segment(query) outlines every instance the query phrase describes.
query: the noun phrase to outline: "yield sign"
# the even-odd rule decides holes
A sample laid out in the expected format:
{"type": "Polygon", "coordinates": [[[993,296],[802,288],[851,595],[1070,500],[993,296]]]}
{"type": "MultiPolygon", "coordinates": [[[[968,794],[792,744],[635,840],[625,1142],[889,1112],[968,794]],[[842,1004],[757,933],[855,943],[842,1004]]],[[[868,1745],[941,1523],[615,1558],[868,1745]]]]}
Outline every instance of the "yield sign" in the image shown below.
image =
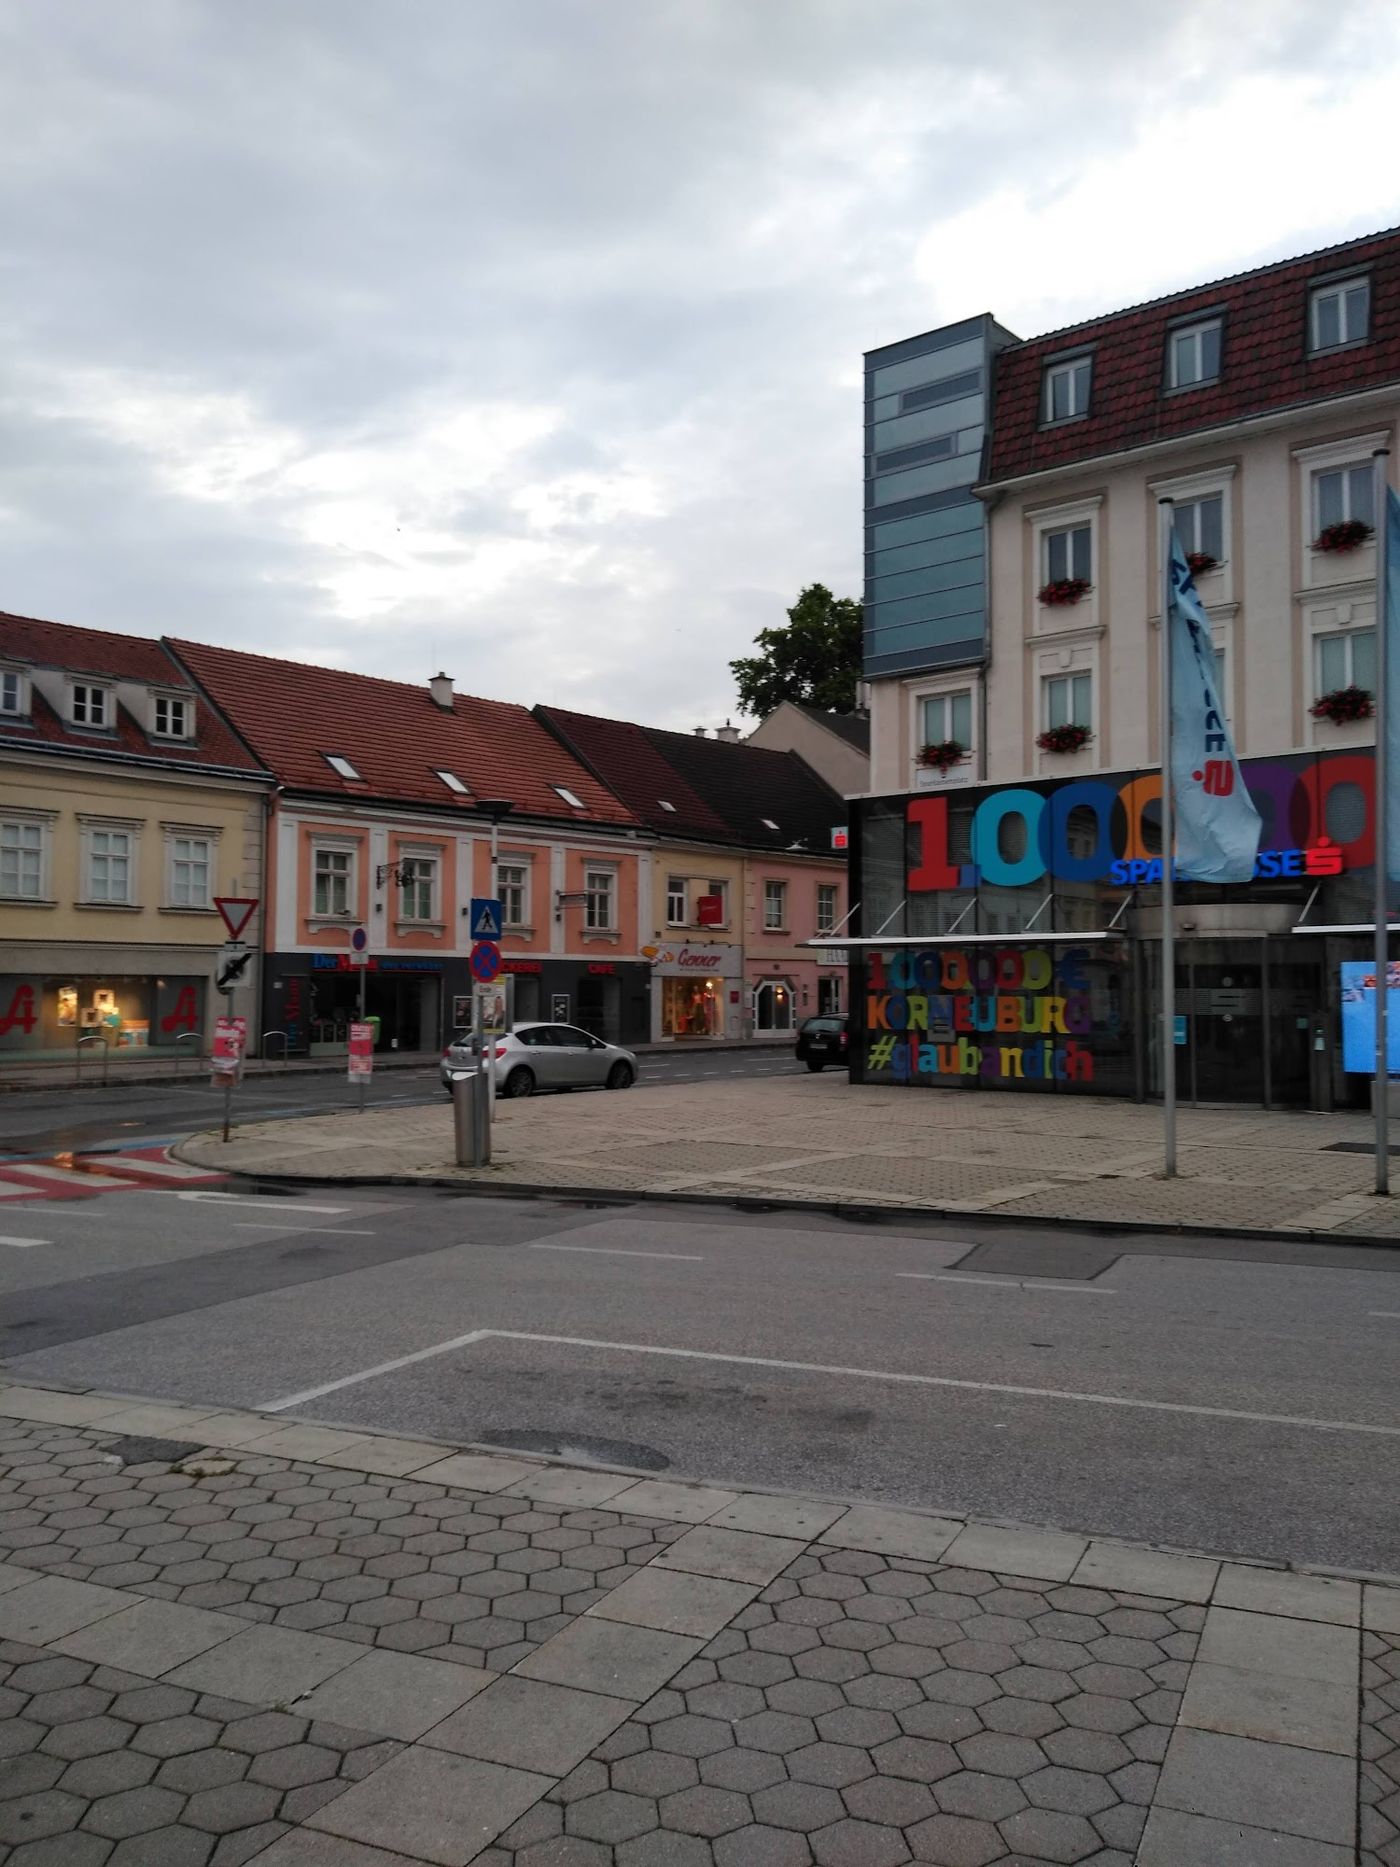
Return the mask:
{"type": "Polygon", "coordinates": [[[222,916],[231,940],[237,940],[259,905],[259,899],[254,897],[214,897],[214,904],[222,916]]]}

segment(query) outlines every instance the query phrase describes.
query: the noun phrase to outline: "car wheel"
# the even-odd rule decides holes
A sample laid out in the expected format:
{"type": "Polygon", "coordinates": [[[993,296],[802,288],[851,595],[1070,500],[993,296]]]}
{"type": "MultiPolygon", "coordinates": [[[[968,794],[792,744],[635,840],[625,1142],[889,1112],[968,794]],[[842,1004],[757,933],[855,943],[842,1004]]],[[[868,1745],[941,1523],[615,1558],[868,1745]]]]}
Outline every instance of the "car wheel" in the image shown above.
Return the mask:
{"type": "Polygon", "coordinates": [[[519,1065],[510,1071],[506,1078],[503,1088],[503,1094],[511,1099],[529,1097],[535,1090],[535,1079],[530,1069],[519,1065]]]}
{"type": "Polygon", "coordinates": [[[806,1066],[809,1072],[818,1073],[822,1071],[824,1067],[824,1062],[812,1059],[808,1059],[806,1066]]]}
{"type": "Polygon", "coordinates": [[[606,1087],[611,1090],[620,1090],[629,1087],[634,1079],[634,1073],[631,1066],[623,1060],[612,1065],[606,1080],[606,1087]]]}

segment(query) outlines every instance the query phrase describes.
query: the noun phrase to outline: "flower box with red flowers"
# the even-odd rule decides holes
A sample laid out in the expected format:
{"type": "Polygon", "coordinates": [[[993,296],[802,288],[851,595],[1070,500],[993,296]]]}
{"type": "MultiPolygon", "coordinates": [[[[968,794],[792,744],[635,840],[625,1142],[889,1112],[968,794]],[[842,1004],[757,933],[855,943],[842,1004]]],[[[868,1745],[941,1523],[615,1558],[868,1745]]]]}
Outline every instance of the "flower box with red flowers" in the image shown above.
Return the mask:
{"type": "Polygon", "coordinates": [[[1078,724],[1066,724],[1047,729],[1039,734],[1036,743],[1041,751],[1054,754],[1066,754],[1076,752],[1088,745],[1093,735],[1088,727],[1078,724]]]}
{"type": "Polygon", "coordinates": [[[1370,692],[1355,685],[1351,685],[1322,695],[1309,709],[1313,718],[1340,725],[1364,721],[1373,718],[1375,711],[1374,700],[1370,692]]]}
{"type": "Polygon", "coordinates": [[[967,754],[966,748],[955,738],[922,746],[919,755],[919,764],[945,774],[956,765],[965,761],[967,754]]]}
{"type": "Polygon", "coordinates": [[[1205,552],[1191,552],[1186,555],[1187,565],[1193,576],[1203,575],[1216,569],[1220,561],[1212,554],[1205,552]]]}
{"type": "Polygon", "coordinates": [[[1039,589],[1038,598],[1043,605],[1051,607],[1071,606],[1079,602],[1091,587],[1089,579],[1073,577],[1048,582],[1039,589]]]}
{"type": "Polygon", "coordinates": [[[1358,519],[1349,519],[1325,527],[1314,541],[1313,549],[1321,553],[1342,554],[1357,549],[1374,535],[1370,524],[1358,519]]]}

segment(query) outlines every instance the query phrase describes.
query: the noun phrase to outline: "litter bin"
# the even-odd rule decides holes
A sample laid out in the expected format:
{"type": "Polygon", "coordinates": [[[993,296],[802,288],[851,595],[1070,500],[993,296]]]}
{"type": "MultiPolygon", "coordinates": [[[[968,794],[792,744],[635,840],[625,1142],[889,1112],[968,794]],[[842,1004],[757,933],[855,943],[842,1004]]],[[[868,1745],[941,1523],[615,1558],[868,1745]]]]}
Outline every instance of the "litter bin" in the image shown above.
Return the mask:
{"type": "Polygon", "coordinates": [[[369,1015],[363,1021],[371,1027],[372,1035],[372,1047],[377,1051],[380,1047],[381,1019],[379,1015],[369,1015]]]}

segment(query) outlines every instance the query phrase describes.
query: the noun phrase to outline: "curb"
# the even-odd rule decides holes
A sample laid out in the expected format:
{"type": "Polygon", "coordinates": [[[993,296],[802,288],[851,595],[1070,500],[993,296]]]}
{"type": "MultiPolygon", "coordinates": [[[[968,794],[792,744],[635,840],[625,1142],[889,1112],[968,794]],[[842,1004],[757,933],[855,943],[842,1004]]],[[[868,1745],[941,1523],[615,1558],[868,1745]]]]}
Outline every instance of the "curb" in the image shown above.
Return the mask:
{"type": "MultiPolygon", "coordinates": [[[[843,1200],[825,1201],[766,1194],[743,1195],[680,1191],[631,1190],[566,1184],[543,1186],[533,1183],[463,1181],[442,1175],[383,1174],[349,1177],[229,1167],[224,1170],[237,1177],[289,1186],[353,1188],[412,1187],[451,1191],[465,1197],[535,1200],[587,1201],[590,1205],[622,1207],[639,1204],[681,1204],[725,1208],[743,1213],[794,1212],[815,1214],[872,1226],[904,1220],[948,1222],[1034,1230],[1071,1229],[1096,1236],[1144,1235],[1344,1246],[1400,1252],[1400,1237],[1281,1227],[1276,1228],[1215,1225],[1186,1220],[1169,1221],[1081,1219],[1066,1215],[1017,1215],[958,1207],[865,1205],[843,1200]]],[[[173,1144],[168,1151],[177,1159],[215,1172],[220,1163],[191,1157],[184,1150],[213,1131],[206,1131],[173,1144]]]]}

